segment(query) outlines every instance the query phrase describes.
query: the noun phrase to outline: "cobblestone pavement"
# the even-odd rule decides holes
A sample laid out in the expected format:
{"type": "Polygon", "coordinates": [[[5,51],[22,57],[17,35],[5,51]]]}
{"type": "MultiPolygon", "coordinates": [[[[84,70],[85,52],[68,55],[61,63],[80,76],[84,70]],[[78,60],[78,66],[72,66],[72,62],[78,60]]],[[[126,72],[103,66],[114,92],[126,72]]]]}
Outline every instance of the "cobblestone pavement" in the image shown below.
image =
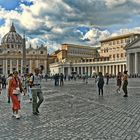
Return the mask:
{"type": "Polygon", "coordinates": [[[65,82],[65,85],[62,87],[55,87],[53,81],[42,82],[42,88],[44,95],[45,100],[44,101],[40,108],[40,116],[32,116],[32,107],[29,101],[28,96],[22,96],[22,107],[21,112],[22,116],[20,120],[15,120],[17,119],[11,117],[11,105],[7,103],[7,99],[5,89],[0,96],[0,140],[140,140],[140,79],[129,79],[129,85],[128,89],[129,93],[129,97],[124,99],[122,91],[120,94],[116,93],[116,83],[115,79],[110,81],[109,85],[105,85],[104,90],[104,97],[98,95],[95,83],[93,79],[90,79],[87,85],[80,80],[76,81],[65,82]]]}

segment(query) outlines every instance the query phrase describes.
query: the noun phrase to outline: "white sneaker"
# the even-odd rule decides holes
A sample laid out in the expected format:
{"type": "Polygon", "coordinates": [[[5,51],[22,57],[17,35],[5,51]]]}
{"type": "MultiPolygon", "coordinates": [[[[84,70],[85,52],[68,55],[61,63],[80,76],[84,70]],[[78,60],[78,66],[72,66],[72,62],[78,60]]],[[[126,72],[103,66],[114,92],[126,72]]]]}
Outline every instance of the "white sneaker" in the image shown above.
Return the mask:
{"type": "Polygon", "coordinates": [[[16,117],[16,114],[14,113],[13,112],[12,117],[16,117]]]}
{"type": "Polygon", "coordinates": [[[18,114],[17,113],[15,117],[17,118],[15,119],[20,119],[20,115],[18,114]]]}

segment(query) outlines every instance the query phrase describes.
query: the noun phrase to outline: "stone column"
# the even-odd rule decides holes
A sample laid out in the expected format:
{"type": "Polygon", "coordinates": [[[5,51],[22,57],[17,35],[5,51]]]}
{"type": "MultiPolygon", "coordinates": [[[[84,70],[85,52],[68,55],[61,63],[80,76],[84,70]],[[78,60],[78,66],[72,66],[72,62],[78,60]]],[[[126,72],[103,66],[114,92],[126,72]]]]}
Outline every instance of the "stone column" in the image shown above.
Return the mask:
{"type": "Polygon", "coordinates": [[[116,76],[118,74],[119,70],[119,65],[116,65],[116,76]]]}
{"type": "Polygon", "coordinates": [[[62,71],[61,71],[63,75],[64,73],[64,65],[62,63],[62,71]]]}
{"type": "Polygon", "coordinates": [[[80,72],[80,67],[77,67],[77,73],[79,76],[80,72]]]}
{"type": "Polygon", "coordinates": [[[81,75],[83,75],[83,67],[81,67],[81,75]]]}
{"type": "Polygon", "coordinates": [[[99,72],[101,72],[101,66],[99,66],[99,72]]]}
{"type": "Polygon", "coordinates": [[[104,66],[102,66],[102,74],[105,75],[104,66]]]}
{"type": "Polygon", "coordinates": [[[5,72],[5,60],[3,60],[3,67],[2,65],[3,69],[3,73],[2,71],[3,75],[7,74],[5,72]]]}
{"type": "Polygon", "coordinates": [[[71,67],[68,67],[68,75],[72,74],[71,73],[71,67]]]}
{"type": "Polygon", "coordinates": [[[90,73],[90,65],[88,68],[88,76],[92,75],[90,73]]]}
{"type": "Polygon", "coordinates": [[[114,75],[115,74],[114,69],[114,65],[112,65],[112,74],[114,75]]]}
{"type": "Polygon", "coordinates": [[[111,74],[111,66],[109,64],[109,74],[111,74]]]}
{"type": "Polygon", "coordinates": [[[124,64],[121,66],[123,66],[122,70],[122,74],[124,72],[125,68],[124,64]]]}
{"type": "Polygon", "coordinates": [[[44,72],[46,75],[47,71],[47,60],[44,60],[44,72]]]}
{"type": "Polygon", "coordinates": [[[97,66],[95,66],[95,70],[94,68],[96,75],[97,73],[97,66]]]}
{"type": "Polygon", "coordinates": [[[19,62],[17,58],[17,62],[16,67],[17,67],[16,70],[19,71],[19,62]]]}
{"type": "Polygon", "coordinates": [[[32,60],[29,60],[29,73],[32,73],[32,60]]]}
{"type": "Polygon", "coordinates": [[[130,53],[127,53],[127,70],[129,75],[131,73],[130,66],[130,61],[131,57],[130,59],[130,53]]]}
{"type": "Polygon", "coordinates": [[[10,73],[13,73],[12,64],[12,60],[10,60],[10,73]]]}
{"type": "Polygon", "coordinates": [[[135,52],[135,74],[138,74],[138,54],[139,53],[135,52]]]}
{"type": "Polygon", "coordinates": [[[7,63],[8,63],[6,58],[6,66],[5,74],[8,75],[8,64],[7,63]]]}
{"type": "Polygon", "coordinates": [[[23,60],[21,60],[21,74],[23,74],[23,60]]]}

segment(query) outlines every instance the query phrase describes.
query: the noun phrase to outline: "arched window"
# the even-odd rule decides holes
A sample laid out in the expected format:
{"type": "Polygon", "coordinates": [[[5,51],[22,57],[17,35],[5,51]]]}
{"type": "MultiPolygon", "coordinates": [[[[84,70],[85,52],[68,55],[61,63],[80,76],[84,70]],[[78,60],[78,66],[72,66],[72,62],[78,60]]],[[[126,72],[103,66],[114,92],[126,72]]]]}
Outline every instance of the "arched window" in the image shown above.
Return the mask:
{"type": "Polygon", "coordinates": [[[43,51],[40,51],[40,54],[43,54],[43,51]]]}

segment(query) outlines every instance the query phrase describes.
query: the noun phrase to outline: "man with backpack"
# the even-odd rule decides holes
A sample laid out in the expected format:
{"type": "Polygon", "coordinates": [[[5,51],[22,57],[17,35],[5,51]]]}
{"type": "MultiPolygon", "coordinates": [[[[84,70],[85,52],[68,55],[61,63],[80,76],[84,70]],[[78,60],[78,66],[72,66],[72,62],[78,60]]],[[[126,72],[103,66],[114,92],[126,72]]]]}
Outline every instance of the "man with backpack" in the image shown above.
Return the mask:
{"type": "Polygon", "coordinates": [[[35,68],[34,72],[36,73],[32,75],[30,79],[29,83],[32,93],[32,101],[33,113],[34,115],[38,115],[39,114],[39,110],[38,110],[40,106],[44,99],[43,96],[41,89],[41,78],[39,74],[40,71],[39,68],[35,68]],[[39,100],[37,103],[37,96],[39,100]]]}

